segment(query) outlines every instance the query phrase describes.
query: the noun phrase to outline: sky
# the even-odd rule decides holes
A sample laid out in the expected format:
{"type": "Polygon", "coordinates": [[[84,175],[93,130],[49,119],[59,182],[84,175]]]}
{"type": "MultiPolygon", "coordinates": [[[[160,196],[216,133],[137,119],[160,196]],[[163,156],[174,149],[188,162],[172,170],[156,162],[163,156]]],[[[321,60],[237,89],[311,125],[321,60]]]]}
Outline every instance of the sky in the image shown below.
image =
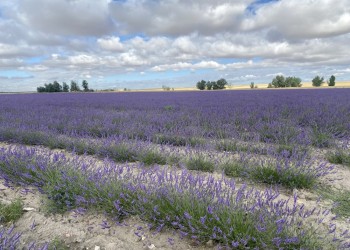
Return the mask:
{"type": "Polygon", "coordinates": [[[232,85],[241,85],[251,83],[269,83],[275,75],[296,76],[308,82],[316,75],[324,76],[326,80],[332,75],[336,76],[337,81],[350,80],[350,0],[97,0],[1,0],[0,5],[0,92],[9,91],[35,91],[38,86],[55,81],[68,83],[72,80],[80,82],[85,78],[89,83],[89,87],[95,89],[130,89],[159,88],[164,85],[172,88],[183,87],[194,87],[197,81],[204,79],[212,81],[224,78],[232,85]]]}

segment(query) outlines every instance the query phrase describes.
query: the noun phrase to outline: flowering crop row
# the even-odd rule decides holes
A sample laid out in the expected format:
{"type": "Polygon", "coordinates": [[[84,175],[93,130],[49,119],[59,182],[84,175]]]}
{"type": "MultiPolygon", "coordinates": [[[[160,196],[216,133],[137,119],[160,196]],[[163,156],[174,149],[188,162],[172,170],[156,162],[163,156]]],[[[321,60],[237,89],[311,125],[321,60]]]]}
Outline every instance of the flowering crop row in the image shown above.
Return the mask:
{"type": "Polygon", "coordinates": [[[211,176],[205,176],[195,175],[188,171],[176,171],[164,168],[154,169],[144,169],[140,165],[137,172],[131,166],[122,166],[106,161],[102,167],[92,160],[88,162],[77,158],[68,158],[64,155],[58,153],[54,154],[23,147],[14,147],[5,149],[0,149],[0,177],[6,181],[7,185],[30,185],[38,187],[53,203],[57,209],[64,211],[68,209],[93,209],[105,212],[118,221],[126,216],[139,215],[149,223],[150,228],[160,231],[165,227],[176,229],[183,237],[187,237],[199,243],[211,240],[222,246],[237,249],[253,248],[258,249],[321,249],[326,245],[328,249],[338,249],[350,247],[346,240],[346,232],[337,232],[333,225],[325,226],[321,223],[327,215],[327,211],[315,210],[308,210],[302,205],[298,205],[296,196],[290,200],[282,199],[277,192],[271,189],[260,191],[245,186],[237,186],[234,180],[225,178],[216,179],[211,176]]]}

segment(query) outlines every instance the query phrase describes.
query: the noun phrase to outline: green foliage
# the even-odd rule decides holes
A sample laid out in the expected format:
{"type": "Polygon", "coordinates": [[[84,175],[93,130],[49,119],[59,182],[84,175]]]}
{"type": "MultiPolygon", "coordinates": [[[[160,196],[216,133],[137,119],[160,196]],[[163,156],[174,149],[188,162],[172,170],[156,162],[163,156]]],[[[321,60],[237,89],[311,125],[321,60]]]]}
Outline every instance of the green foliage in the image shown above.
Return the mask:
{"type": "Polygon", "coordinates": [[[83,80],[82,83],[83,91],[85,92],[89,92],[88,82],[85,80],[83,80]]]}
{"type": "Polygon", "coordinates": [[[187,159],[186,165],[187,169],[192,170],[196,170],[206,172],[213,172],[215,167],[214,163],[203,158],[204,157],[197,156],[192,158],[191,157],[188,161],[187,159]]]}
{"type": "Polygon", "coordinates": [[[77,82],[73,80],[72,80],[70,84],[70,91],[72,92],[76,92],[80,91],[80,87],[79,87],[77,82]]]}
{"type": "Polygon", "coordinates": [[[275,88],[285,87],[285,79],[283,75],[277,75],[272,81],[271,85],[275,88]]]}
{"type": "Polygon", "coordinates": [[[315,180],[311,178],[306,174],[298,171],[291,168],[285,169],[278,169],[274,166],[268,164],[264,166],[259,166],[252,168],[249,174],[249,178],[253,180],[259,181],[267,184],[274,185],[281,185],[287,188],[293,189],[296,188],[312,188],[315,184],[315,180]]]}
{"type": "Polygon", "coordinates": [[[63,82],[62,85],[62,91],[65,92],[69,92],[69,87],[67,83],[65,82],[63,82]]]}
{"type": "Polygon", "coordinates": [[[57,237],[53,239],[49,244],[47,249],[50,250],[68,250],[70,249],[65,243],[63,240],[57,237]]]}
{"type": "Polygon", "coordinates": [[[228,85],[227,81],[223,78],[219,79],[216,83],[217,89],[225,89],[226,85],[228,85]]]}
{"type": "Polygon", "coordinates": [[[324,82],[324,78],[319,76],[317,76],[313,78],[312,81],[312,86],[317,87],[323,86],[322,85],[324,82]]]}
{"type": "Polygon", "coordinates": [[[196,85],[197,89],[201,90],[205,90],[206,86],[206,81],[202,80],[198,82],[197,83],[196,85]]]}
{"type": "Polygon", "coordinates": [[[287,77],[285,80],[285,86],[288,87],[300,87],[302,86],[301,81],[301,79],[297,77],[287,77]]]}
{"type": "Polygon", "coordinates": [[[334,75],[332,75],[329,80],[328,82],[327,80],[328,86],[335,86],[335,79],[336,79],[334,75]]]}
{"type": "Polygon", "coordinates": [[[207,90],[211,90],[213,88],[214,82],[212,82],[208,81],[206,84],[206,86],[207,90]]]}
{"type": "Polygon", "coordinates": [[[344,150],[338,150],[336,151],[330,152],[326,155],[327,159],[330,163],[336,164],[340,164],[345,165],[349,167],[350,167],[350,153],[349,153],[344,150]]]}
{"type": "Polygon", "coordinates": [[[250,88],[253,89],[255,88],[255,83],[253,82],[250,83],[250,88]]]}
{"type": "Polygon", "coordinates": [[[231,162],[226,162],[219,166],[223,169],[223,170],[226,176],[233,177],[240,177],[244,176],[244,167],[242,163],[233,161],[229,161],[231,162]]]}
{"type": "Polygon", "coordinates": [[[333,213],[340,217],[345,218],[350,218],[350,191],[346,190],[336,190],[332,189],[328,186],[324,187],[320,187],[317,191],[321,196],[324,199],[328,199],[334,202],[334,204],[331,210],[333,213]]]}
{"type": "Polygon", "coordinates": [[[0,202],[0,223],[3,223],[14,222],[20,218],[22,216],[23,212],[23,204],[21,200],[19,199],[18,199],[8,204],[4,204],[0,202]]]}
{"type": "Polygon", "coordinates": [[[146,150],[138,155],[137,158],[140,162],[142,162],[146,165],[151,165],[155,164],[164,165],[166,164],[167,160],[164,156],[159,153],[155,151],[150,150],[146,150]]]}
{"type": "Polygon", "coordinates": [[[285,77],[281,75],[277,75],[268,86],[268,88],[277,88],[294,87],[300,87],[302,86],[301,81],[301,79],[297,77],[285,77]]]}

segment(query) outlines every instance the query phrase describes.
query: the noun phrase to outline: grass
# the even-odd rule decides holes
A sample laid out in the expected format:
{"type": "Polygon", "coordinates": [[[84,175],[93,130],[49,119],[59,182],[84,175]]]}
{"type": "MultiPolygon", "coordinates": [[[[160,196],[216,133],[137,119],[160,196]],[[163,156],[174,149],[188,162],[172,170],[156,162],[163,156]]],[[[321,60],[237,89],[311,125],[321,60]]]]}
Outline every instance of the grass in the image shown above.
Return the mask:
{"type": "Polygon", "coordinates": [[[12,202],[9,204],[0,203],[0,222],[3,223],[14,222],[20,218],[23,214],[23,204],[21,200],[20,199],[16,199],[16,200],[12,202]]]}
{"type": "Polygon", "coordinates": [[[326,186],[327,187],[322,187],[316,190],[322,196],[322,198],[331,200],[334,204],[332,209],[331,210],[333,213],[342,218],[350,218],[350,191],[346,190],[336,190],[326,186]]]}
{"type": "Polygon", "coordinates": [[[331,163],[335,164],[339,164],[344,165],[350,167],[350,153],[348,153],[344,150],[336,150],[338,151],[329,152],[326,156],[327,160],[331,163]]]}
{"type": "Polygon", "coordinates": [[[48,245],[47,250],[69,250],[70,248],[65,244],[63,240],[57,237],[53,239],[48,245]]]}

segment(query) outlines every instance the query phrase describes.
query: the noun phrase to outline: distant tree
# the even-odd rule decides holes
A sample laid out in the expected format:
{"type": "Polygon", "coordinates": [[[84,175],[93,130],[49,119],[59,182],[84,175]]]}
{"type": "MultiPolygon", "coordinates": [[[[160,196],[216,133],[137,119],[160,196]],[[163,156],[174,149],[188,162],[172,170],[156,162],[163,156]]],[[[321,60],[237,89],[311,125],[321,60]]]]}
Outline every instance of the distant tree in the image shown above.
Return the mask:
{"type": "Polygon", "coordinates": [[[328,86],[335,86],[335,79],[336,79],[334,75],[332,75],[329,80],[328,82],[327,80],[328,86]]]}
{"type": "Polygon", "coordinates": [[[219,89],[219,84],[218,86],[217,81],[213,81],[211,82],[212,84],[212,89],[215,90],[219,89]]]}
{"type": "Polygon", "coordinates": [[[276,88],[279,88],[286,87],[285,83],[285,79],[283,75],[277,75],[272,81],[271,85],[276,88]]]}
{"type": "Polygon", "coordinates": [[[220,79],[216,82],[216,84],[218,89],[225,89],[226,85],[228,84],[226,80],[227,79],[222,78],[220,79]]]}
{"type": "Polygon", "coordinates": [[[301,81],[301,79],[297,77],[287,77],[285,80],[285,86],[288,87],[300,87],[302,86],[301,81]]]}
{"type": "Polygon", "coordinates": [[[253,82],[250,83],[250,88],[254,89],[253,88],[255,87],[255,83],[253,82]]]}
{"type": "Polygon", "coordinates": [[[48,83],[50,84],[44,84],[45,88],[46,88],[46,92],[54,92],[54,87],[52,83],[48,83]]]}
{"type": "Polygon", "coordinates": [[[207,81],[206,86],[207,90],[211,90],[213,87],[213,83],[215,82],[207,81]]]}
{"type": "Polygon", "coordinates": [[[89,92],[88,82],[85,80],[83,80],[82,83],[83,91],[85,92],[89,92]]]}
{"type": "Polygon", "coordinates": [[[70,86],[70,91],[72,92],[76,92],[80,91],[80,89],[77,83],[78,82],[76,82],[73,80],[72,79],[70,86]]]}
{"type": "Polygon", "coordinates": [[[162,89],[165,91],[170,91],[171,89],[171,87],[164,85],[162,85],[162,89]]]}
{"type": "Polygon", "coordinates": [[[63,82],[62,85],[62,91],[65,92],[69,92],[69,87],[67,83],[65,82],[63,82]]]}
{"type": "Polygon", "coordinates": [[[202,80],[198,82],[197,83],[196,85],[197,89],[202,90],[204,90],[206,87],[206,81],[202,80]]]}
{"type": "Polygon", "coordinates": [[[38,87],[37,88],[37,92],[40,93],[47,92],[45,87],[41,86],[40,86],[38,87]]]}
{"type": "Polygon", "coordinates": [[[273,88],[273,87],[272,83],[269,83],[267,87],[268,88],[273,88]]]}
{"type": "Polygon", "coordinates": [[[56,81],[54,81],[52,85],[53,91],[54,92],[62,92],[62,86],[56,81]]]}
{"type": "Polygon", "coordinates": [[[312,81],[312,86],[318,87],[322,85],[324,82],[324,77],[317,76],[313,78],[312,81]]]}

